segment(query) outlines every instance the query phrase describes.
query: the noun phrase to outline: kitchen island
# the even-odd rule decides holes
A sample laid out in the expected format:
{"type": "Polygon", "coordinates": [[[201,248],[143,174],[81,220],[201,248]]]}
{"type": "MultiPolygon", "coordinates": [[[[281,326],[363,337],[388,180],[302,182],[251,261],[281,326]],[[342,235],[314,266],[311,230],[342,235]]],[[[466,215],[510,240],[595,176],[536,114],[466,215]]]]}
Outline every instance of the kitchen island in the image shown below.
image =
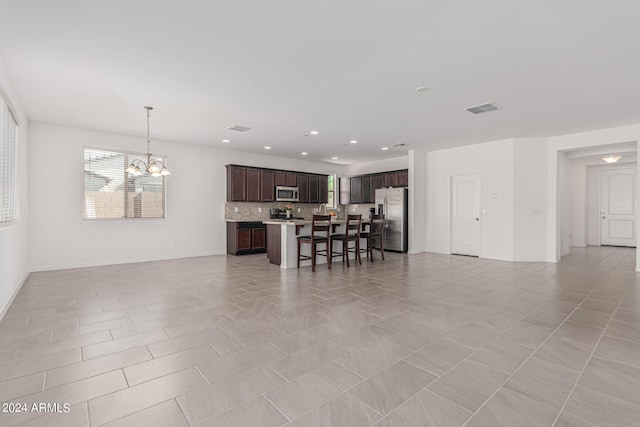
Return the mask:
{"type": "MultiPolygon", "coordinates": [[[[282,268],[297,268],[297,237],[301,235],[310,235],[312,221],[308,220],[266,220],[262,223],[267,225],[267,256],[271,264],[279,265],[282,268]]],[[[331,234],[338,233],[344,233],[346,226],[346,220],[339,219],[331,220],[332,226],[331,234]]],[[[310,255],[311,251],[310,245],[302,245],[302,254],[310,255]]],[[[326,256],[317,256],[316,264],[321,264],[326,263],[326,256]]],[[[311,266],[311,260],[302,260],[300,266],[311,266]]],[[[368,224],[368,220],[363,220],[363,224],[368,224]]]]}

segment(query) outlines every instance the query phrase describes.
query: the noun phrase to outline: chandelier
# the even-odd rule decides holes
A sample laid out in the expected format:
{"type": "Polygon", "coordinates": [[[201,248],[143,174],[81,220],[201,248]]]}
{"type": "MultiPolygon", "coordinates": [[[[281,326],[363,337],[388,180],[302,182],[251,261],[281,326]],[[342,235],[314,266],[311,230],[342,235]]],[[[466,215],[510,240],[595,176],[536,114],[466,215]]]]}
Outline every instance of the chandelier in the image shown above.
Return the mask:
{"type": "Polygon", "coordinates": [[[142,175],[144,169],[144,173],[156,177],[171,175],[165,164],[159,160],[151,160],[150,143],[149,121],[150,111],[154,107],[146,106],[144,107],[147,111],[147,153],[145,154],[147,158],[146,162],[139,159],[133,160],[130,165],[125,170],[130,174],[138,176],[142,175]],[[143,169],[139,168],[142,164],[143,169]]]}

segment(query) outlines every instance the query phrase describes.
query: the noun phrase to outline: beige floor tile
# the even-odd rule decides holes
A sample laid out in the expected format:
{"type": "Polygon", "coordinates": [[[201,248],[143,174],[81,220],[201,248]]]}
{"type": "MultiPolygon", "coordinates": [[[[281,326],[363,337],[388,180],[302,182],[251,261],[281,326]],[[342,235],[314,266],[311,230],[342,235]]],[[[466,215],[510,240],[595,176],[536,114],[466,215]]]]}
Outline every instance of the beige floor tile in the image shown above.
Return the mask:
{"type": "Polygon", "coordinates": [[[279,359],[286,355],[285,353],[270,344],[262,344],[252,349],[244,350],[232,355],[226,355],[220,358],[212,359],[198,363],[198,369],[210,383],[216,382],[225,378],[248,370],[256,367],[279,359]]]}
{"type": "Polygon", "coordinates": [[[277,388],[265,394],[266,398],[289,419],[294,419],[311,409],[339,394],[341,390],[312,372],[311,373],[303,375],[288,383],[284,384],[277,388]]]}
{"type": "MultiPolygon", "coordinates": [[[[21,398],[20,402],[26,404],[29,409],[33,404],[46,403],[68,403],[72,405],[79,403],[120,390],[126,389],[127,385],[122,371],[118,370],[89,378],[43,391],[21,398]]],[[[19,413],[3,414],[3,421],[10,425],[13,423],[25,421],[36,417],[41,414],[37,412],[29,412],[25,413],[19,413]]]]}
{"type": "Polygon", "coordinates": [[[188,427],[189,423],[180,409],[175,400],[168,401],[133,414],[110,423],[106,424],[107,427],[127,427],[131,426],[140,427],[155,427],[159,426],[184,427],[188,427]]]}
{"type": "Polygon", "coordinates": [[[554,329],[558,327],[567,317],[566,315],[545,311],[539,311],[537,310],[525,317],[522,321],[528,323],[550,329],[554,329]]]}
{"type": "Polygon", "coordinates": [[[615,303],[593,299],[588,298],[584,300],[580,306],[581,309],[591,310],[592,311],[596,311],[608,314],[612,314],[615,310],[618,305],[615,303]]]}
{"type": "Polygon", "coordinates": [[[476,411],[499,387],[508,377],[508,375],[475,361],[465,360],[428,387],[428,389],[446,399],[472,412],[476,411]]]}
{"type": "Polygon", "coordinates": [[[350,351],[355,351],[396,334],[394,332],[375,325],[370,325],[347,333],[335,335],[329,340],[350,351]]]}
{"type": "Polygon", "coordinates": [[[615,362],[592,357],[589,362],[579,381],[579,384],[594,390],[614,396],[640,406],[640,369],[615,362]]]}
{"type": "Polygon", "coordinates": [[[417,326],[399,332],[391,337],[390,340],[413,350],[417,350],[430,344],[447,335],[450,331],[450,329],[435,325],[431,325],[429,321],[425,325],[417,326]]]}
{"type": "Polygon", "coordinates": [[[445,339],[440,339],[408,357],[405,361],[418,367],[437,375],[441,375],[466,358],[474,352],[472,348],[451,342],[445,339]]]}
{"type": "Polygon", "coordinates": [[[156,331],[140,334],[96,344],[89,345],[82,348],[83,359],[87,360],[137,347],[169,339],[167,335],[163,330],[156,330],[156,331]]]}
{"type": "MultiPolygon", "coordinates": [[[[148,344],[148,347],[153,356],[156,358],[164,356],[204,344],[216,342],[220,340],[227,340],[230,338],[223,331],[218,328],[213,328],[169,339],[161,340],[157,339],[148,344]]],[[[168,337],[165,333],[165,337],[168,338],[168,337]]]]}
{"type": "Polygon", "coordinates": [[[604,393],[578,385],[570,397],[563,411],[560,415],[557,426],[578,426],[582,427],[623,426],[629,426],[640,425],[640,406],[604,393]]]}
{"type": "Polygon", "coordinates": [[[327,381],[337,388],[342,391],[347,389],[362,381],[364,378],[334,362],[330,362],[311,372],[315,375],[327,381]]]}
{"type": "Polygon", "coordinates": [[[479,362],[508,374],[513,373],[531,354],[533,350],[529,347],[524,346],[502,338],[498,337],[477,350],[469,359],[479,362]]]}
{"type": "Polygon", "coordinates": [[[18,424],[19,427],[89,427],[88,411],[86,402],[84,402],[71,406],[68,413],[60,412],[56,412],[43,415],[18,424]]]}
{"type": "Polygon", "coordinates": [[[26,376],[3,382],[0,382],[0,403],[14,401],[18,398],[38,392],[43,390],[45,377],[44,371],[39,373],[33,374],[26,376]]]}
{"type": "Polygon", "coordinates": [[[221,356],[209,346],[203,343],[203,345],[155,359],[147,360],[137,364],[128,366],[124,368],[125,375],[130,386],[136,385],[150,380],[194,366],[202,361],[220,358],[221,356]]]}
{"type": "Polygon", "coordinates": [[[299,376],[312,371],[322,364],[334,361],[348,355],[348,351],[332,343],[326,341],[293,353],[284,357],[274,360],[268,363],[274,370],[288,380],[293,380],[299,376]]]}
{"type": "Polygon", "coordinates": [[[639,368],[640,368],[640,343],[618,339],[610,337],[604,336],[599,343],[594,353],[594,356],[599,358],[613,361],[639,368]]]}
{"type": "Polygon", "coordinates": [[[535,352],[533,357],[560,366],[577,371],[582,371],[592,351],[594,346],[582,344],[572,341],[565,340],[552,336],[535,352]]]}
{"type": "Polygon", "coordinates": [[[340,334],[323,326],[315,326],[291,335],[270,340],[271,343],[280,349],[289,354],[319,343],[320,342],[336,337],[340,334]]]}
{"type": "Polygon", "coordinates": [[[572,315],[568,317],[568,321],[576,323],[579,323],[600,328],[604,328],[607,324],[611,318],[612,314],[599,311],[588,310],[583,308],[578,308],[572,315]]]}
{"type": "Polygon", "coordinates": [[[4,381],[20,377],[58,367],[78,362],[82,360],[81,348],[76,348],[42,356],[32,359],[17,361],[10,363],[0,365],[0,381],[4,381]]]}
{"type": "Polygon", "coordinates": [[[533,348],[537,347],[549,337],[553,331],[553,330],[522,321],[517,323],[502,334],[501,337],[519,344],[533,348]]]}
{"type": "Polygon", "coordinates": [[[291,422],[288,426],[294,427],[366,427],[375,424],[381,417],[380,415],[364,404],[347,393],[343,393],[328,401],[291,422]]]}
{"type": "Polygon", "coordinates": [[[605,335],[610,336],[616,338],[640,342],[640,322],[635,323],[625,322],[615,320],[611,320],[606,330],[605,335]]]}
{"type": "Polygon", "coordinates": [[[70,383],[82,379],[108,372],[151,359],[151,355],[146,348],[143,346],[104,356],[48,370],[45,385],[47,389],[70,383]]]}
{"type": "Polygon", "coordinates": [[[382,415],[388,414],[420,390],[435,380],[437,377],[418,368],[404,362],[399,362],[348,390],[350,394],[362,401],[382,415]]]}
{"type": "Polygon", "coordinates": [[[206,385],[205,381],[196,369],[192,368],[165,376],[154,380],[94,399],[89,401],[89,412],[92,426],[99,426],[140,411],[206,385]]]}
{"type": "Polygon", "coordinates": [[[181,317],[175,315],[173,316],[163,317],[159,319],[153,320],[146,322],[129,325],[113,329],[111,329],[111,333],[114,339],[117,339],[148,332],[159,330],[163,328],[180,324],[184,322],[181,317]]]}
{"type": "Polygon", "coordinates": [[[541,426],[551,426],[557,415],[558,409],[551,407],[539,401],[532,399],[513,390],[502,388],[493,396],[488,400],[486,404],[475,413],[465,425],[470,427],[475,426],[495,427],[500,426],[520,427],[541,426]]]}
{"type": "Polygon", "coordinates": [[[553,336],[564,340],[573,341],[582,344],[594,346],[604,331],[603,329],[586,325],[567,321],[560,326],[554,333],[553,336]]]}
{"type": "Polygon", "coordinates": [[[453,342],[473,348],[479,348],[487,342],[501,333],[503,331],[483,324],[474,323],[472,322],[465,326],[456,329],[444,337],[449,341],[453,342]]]}
{"type": "Polygon", "coordinates": [[[367,378],[384,369],[398,362],[411,354],[413,351],[392,341],[385,339],[356,351],[349,355],[337,361],[338,364],[354,372],[364,378],[367,378]]]}
{"type": "Polygon", "coordinates": [[[520,393],[538,401],[543,402],[548,405],[560,409],[568,396],[578,377],[578,373],[574,371],[534,358],[532,358],[516,371],[503,387],[520,393]]]}
{"type": "Polygon", "coordinates": [[[198,426],[205,427],[251,426],[272,427],[280,426],[289,421],[263,397],[261,396],[228,410],[214,417],[207,420],[198,426]]]}
{"type": "Polygon", "coordinates": [[[463,425],[466,420],[471,416],[470,412],[434,394],[428,390],[423,390],[416,395],[408,400],[391,413],[384,418],[376,427],[416,427],[420,426],[425,427],[457,427],[463,425]]]}
{"type": "Polygon", "coordinates": [[[112,340],[110,332],[107,330],[88,334],[71,337],[57,341],[54,343],[46,345],[40,345],[35,347],[19,349],[16,355],[16,360],[29,359],[48,354],[55,353],[66,350],[99,343],[108,342],[112,340]]]}

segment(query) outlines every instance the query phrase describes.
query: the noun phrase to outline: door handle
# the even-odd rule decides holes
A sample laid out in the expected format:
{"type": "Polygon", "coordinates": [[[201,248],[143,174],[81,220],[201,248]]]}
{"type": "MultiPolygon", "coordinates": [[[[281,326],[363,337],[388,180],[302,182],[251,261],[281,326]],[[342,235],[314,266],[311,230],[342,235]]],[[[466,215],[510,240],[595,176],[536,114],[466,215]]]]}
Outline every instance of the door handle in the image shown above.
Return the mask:
{"type": "Polygon", "coordinates": [[[479,218],[475,217],[477,218],[473,218],[473,220],[478,221],[479,221],[479,218]]]}
{"type": "Polygon", "coordinates": [[[606,215],[605,217],[603,214],[602,219],[606,219],[606,215]]]}

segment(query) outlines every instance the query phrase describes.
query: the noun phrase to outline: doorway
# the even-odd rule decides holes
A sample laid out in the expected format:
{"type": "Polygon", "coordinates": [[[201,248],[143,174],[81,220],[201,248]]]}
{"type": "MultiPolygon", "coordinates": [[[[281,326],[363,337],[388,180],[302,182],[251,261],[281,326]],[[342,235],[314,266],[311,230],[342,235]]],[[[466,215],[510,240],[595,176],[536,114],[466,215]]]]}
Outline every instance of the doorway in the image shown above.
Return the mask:
{"type": "Polygon", "coordinates": [[[451,210],[451,253],[460,255],[479,256],[480,252],[481,227],[480,220],[481,198],[481,178],[480,174],[452,176],[451,189],[451,199],[452,203],[451,210]]]}
{"type": "Polygon", "coordinates": [[[636,216],[635,207],[636,203],[635,196],[636,168],[631,167],[601,170],[601,194],[600,201],[601,209],[600,214],[601,218],[601,244],[606,245],[636,247],[636,216]]]}

